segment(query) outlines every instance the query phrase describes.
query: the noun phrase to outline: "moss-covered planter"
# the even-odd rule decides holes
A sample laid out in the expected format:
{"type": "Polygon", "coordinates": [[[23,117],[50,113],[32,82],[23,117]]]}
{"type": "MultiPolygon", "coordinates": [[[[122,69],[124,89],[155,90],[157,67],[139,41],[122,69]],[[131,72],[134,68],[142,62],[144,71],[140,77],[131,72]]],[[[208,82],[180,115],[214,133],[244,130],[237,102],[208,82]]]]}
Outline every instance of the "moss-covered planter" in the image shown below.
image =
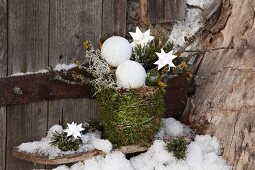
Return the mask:
{"type": "Polygon", "coordinates": [[[118,146],[134,144],[151,142],[160,127],[160,119],[163,115],[165,107],[163,96],[163,92],[161,89],[153,87],[142,87],[144,88],[125,90],[116,91],[112,89],[106,89],[97,94],[97,101],[99,105],[100,109],[100,117],[102,124],[104,128],[104,136],[111,141],[114,145],[118,146]]]}

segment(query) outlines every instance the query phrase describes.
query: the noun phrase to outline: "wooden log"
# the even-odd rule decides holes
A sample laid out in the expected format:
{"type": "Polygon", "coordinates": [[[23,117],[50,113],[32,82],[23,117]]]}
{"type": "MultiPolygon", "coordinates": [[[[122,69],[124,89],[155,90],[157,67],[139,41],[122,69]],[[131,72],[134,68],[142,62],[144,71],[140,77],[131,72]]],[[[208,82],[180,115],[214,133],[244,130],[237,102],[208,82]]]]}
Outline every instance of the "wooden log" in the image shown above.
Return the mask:
{"type": "MultiPolygon", "coordinates": [[[[74,85],[70,84],[70,85],[60,81],[54,80],[55,74],[54,72],[50,72],[44,73],[33,74],[21,76],[15,76],[5,77],[0,79],[0,105],[12,105],[21,104],[45,100],[50,100],[64,98],[82,98],[80,97],[92,98],[93,94],[91,91],[89,86],[74,85]]],[[[80,71],[76,68],[63,72],[58,72],[62,76],[68,79],[71,79],[71,74],[74,70],[84,75],[89,77],[88,73],[84,71],[80,71]]]]}
{"type": "MultiPolygon", "coordinates": [[[[83,152],[65,155],[59,156],[53,159],[49,159],[48,156],[43,155],[34,153],[28,153],[21,151],[19,151],[18,147],[15,147],[12,152],[13,156],[19,159],[37,164],[56,165],[72,163],[83,161],[90,159],[97,156],[103,156],[107,155],[103,152],[98,150],[95,150],[87,152],[83,152]]],[[[122,146],[118,148],[113,149],[113,151],[119,151],[123,153],[123,154],[127,154],[145,152],[150,148],[151,144],[136,144],[138,145],[134,145],[122,146]]],[[[188,137],[180,137],[167,136],[169,137],[164,137],[164,141],[167,143],[177,139],[179,138],[183,138],[188,145],[192,140],[192,138],[188,137]]]]}
{"type": "MultiPolygon", "coordinates": [[[[22,160],[35,163],[38,164],[55,165],[73,163],[90,159],[96,156],[104,156],[107,155],[103,152],[98,150],[88,151],[90,152],[84,152],[59,156],[53,159],[49,159],[48,156],[45,156],[37,154],[33,154],[20,151],[19,151],[17,147],[15,147],[12,153],[14,157],[15,157],[22,160]]],[[[149,145],[131,145],[129,146],[123,146],[113,150],[115,151],[119,151],[124,153],[125,154],[148,151],[149,145]]]]}
{"type": "Polygon", "coordinates": [[[12,153],[14,157],[15,157],[22,160],[35,163],[36,164],[55,165],[65,164],[77,162],[86,160],[96,156],[103,156],[106,154],[101,151],[97,150],[94,150],[89,152],[85,152],[73,154],[66,155],[59,157],[54,158],[56,159],[50,159],[46,156],[36,155],[38,154],[32,154],[24,152],[20,152],[17,148],[15,148],[12,153]]]}

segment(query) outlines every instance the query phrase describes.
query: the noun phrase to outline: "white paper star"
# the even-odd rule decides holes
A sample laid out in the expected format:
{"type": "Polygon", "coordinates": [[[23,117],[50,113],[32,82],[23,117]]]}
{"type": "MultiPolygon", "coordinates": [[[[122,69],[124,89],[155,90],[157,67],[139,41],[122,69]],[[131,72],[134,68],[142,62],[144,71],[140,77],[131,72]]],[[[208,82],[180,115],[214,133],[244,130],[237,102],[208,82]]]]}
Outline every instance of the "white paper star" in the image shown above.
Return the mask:
{"type": "Polygon", "coordinates": [[[170,67],[176,67],[173,62],[173,59],[177,57],[178,56],[173,55],[173,50],[167,53],[164,53],[166,52],[162,49],[161,48],[161,53],[156,53],[159,58],[158,61],[157,61],[153,64],[157,64],[158,66],[158,70],[159,70],[164,67],[164,66],[168,64],[169,65],[169,69],[170,71],[170,67]]]}
{"type": "Polygon", "coordinates": [[[77,137],[81,137],[81,133],[79,133],[85,129],[83,127],[82,129],[82,124],[77,125],[77,123],[72,122],[72,124],[67,123],[68,127],[64,132],[68,133],[67,136],[72,136],[76,139],[77,137]]]}
{"type": "Polygon", "coordinates": [[[130,44],[134,47],[138,45],[144,46],[145,45],[149,42],[154,39],[154,36],[151,36],[150,33],[150,29],[143,33],[141,31],[138,26],[137,28],[136,26],[136,32],[129,32],[129,33],[133,39],[134,41],[130,44]]]}

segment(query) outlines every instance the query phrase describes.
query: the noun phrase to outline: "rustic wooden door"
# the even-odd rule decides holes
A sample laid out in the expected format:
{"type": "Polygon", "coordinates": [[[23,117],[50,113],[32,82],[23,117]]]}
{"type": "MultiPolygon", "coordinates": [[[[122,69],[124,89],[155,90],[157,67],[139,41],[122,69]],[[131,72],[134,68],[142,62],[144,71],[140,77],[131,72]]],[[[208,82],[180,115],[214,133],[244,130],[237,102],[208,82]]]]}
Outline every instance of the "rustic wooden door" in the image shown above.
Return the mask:
{"type": "MultiPolygon", "coordinates": [[[[0,76],[10,75],[17,72],[24,72],[35,71],[43,69],[47,66],[62,63],[70,63],[73,58],[81,61],[85,53],[80,40],[89,40],[97,45],[101,37],[107,34],[125,34],[126,0],[28,0],[0,0],[0,76]]],[[[45,168],[45,165],[35,165],[15,159],[11,153],[13,147],[23,142],[38,140],[45,136],[48,128],[55,124],[65,124],[72,121],[83,122],[91,118],[96,117],[97,107],[94,100],[82,98],[84,99],[65,99],[53,101],[43,101],[20,105],[0,107],[0,170],[24,170],[45,168]]]]}

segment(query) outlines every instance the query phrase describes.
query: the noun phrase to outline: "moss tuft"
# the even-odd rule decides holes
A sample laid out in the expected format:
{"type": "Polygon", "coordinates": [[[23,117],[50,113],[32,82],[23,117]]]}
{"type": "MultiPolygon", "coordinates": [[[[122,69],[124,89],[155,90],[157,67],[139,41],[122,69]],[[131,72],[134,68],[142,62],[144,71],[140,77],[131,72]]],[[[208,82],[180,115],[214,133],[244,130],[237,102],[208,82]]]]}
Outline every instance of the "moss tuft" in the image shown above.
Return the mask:
{"type": "Polygon", "coordinates": [[[68,137],[66,132],[62,132],[62,133],[55,132],[52,137],[50,143],[51,145],[57,147],[62,151],[76,151],[81,147],[79,146],[83,143],[82,142],[80,138],[75,139],[71,136],[68,137]]]}
{"type": "Polygon", "coordinates": [[[162,94],[163,93],[161,89],[152,87],[143,88],[118,91],[111,89],[106,89],[97,94],[97,101],[99,105],[100,109],[100,117],[102,124],[104,128],[104,137],[108,139],[117,146],[151,142],[160,127],[160,119],[163,115],[165,106],[162,94]]]}
{"type": "Polygon", "coordinates": [[[168,152],[173,152],[173,153],[177,160],[184,160],[186,157],[187,147],[186,143],[184,139],[180,138],[181,139],[176,139],[167,144],[166,148],[168,152]]]}

